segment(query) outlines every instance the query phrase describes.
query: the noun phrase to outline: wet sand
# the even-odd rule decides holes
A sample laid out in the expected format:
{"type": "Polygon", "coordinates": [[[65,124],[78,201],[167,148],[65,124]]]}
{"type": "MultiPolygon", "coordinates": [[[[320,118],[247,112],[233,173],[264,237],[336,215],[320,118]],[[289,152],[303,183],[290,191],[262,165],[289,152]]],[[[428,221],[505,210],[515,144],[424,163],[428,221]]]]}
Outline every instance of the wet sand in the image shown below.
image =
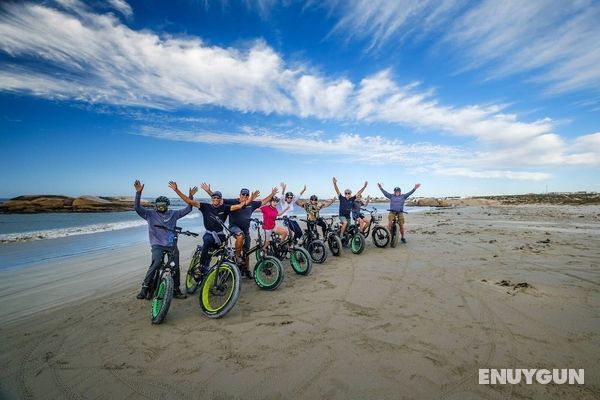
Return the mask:
{"type": "MultiPolygon", "coordinates": [[[[286,262],[286,278],[281,288],[273,292],[260,291],[252,281],[244,280],[240,300],[231,313],[219,320],[210,320],[200,314],[197,296],[174,300],[166,320],[160,327],[149,324],[149,302],[134,299],[149,260],[149,248],[145,245],[73,258],[24,270],[0,271],[0,334],[0,398],[61,399],[209,398],[214,399],[372,399],[435,398],[456,399],[545,398],[600,399],[600,211],[600,206],[529,206],[464,207],[407,215],[407,244],[399,244],[397,249],[377,249],[370,241],[363,255],[330,256],[324,265],[315,265],[311,276],[296,276],[286,262]],[[585,368],[585,385],[478,385],[478,368],[585,368]]],[[[195,243],[184,237],[180,241],[182,265],[185,270],[195,243]]]]}

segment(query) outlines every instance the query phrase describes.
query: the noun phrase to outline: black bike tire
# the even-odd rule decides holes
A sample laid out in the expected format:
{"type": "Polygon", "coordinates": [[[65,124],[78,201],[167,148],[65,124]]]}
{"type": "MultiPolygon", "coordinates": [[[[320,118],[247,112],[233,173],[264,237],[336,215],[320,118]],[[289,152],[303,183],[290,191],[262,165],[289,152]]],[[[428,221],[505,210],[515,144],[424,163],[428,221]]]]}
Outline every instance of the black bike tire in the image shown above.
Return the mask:
{"type": "Polygon", "coordinates": [[[260,289],[267,290],[275,290],[280,286],[283,281],[284,277],[284,271],[283,266],[280,260],[275,257],[271,256],[266,256],[258,263],[257,263],[254,269],[254,276],[255,282],[260,289]],[[260,273],[267,263],[271,263],[274,267],[278,274],[274,282],[270,284],[266,284],[260,280],[260,273]]]}
{"type": "Polygon", "coordinates": [[[186,292],[189,294],[193,294],[197,291],[198,287],[198,280],[195,275],[194,272],[195,269],[198,268],[200,260],[200,254],[197,250],[192,257],[191,262],[190,260],[190,265],[186,274],[185,282],[186,292]],[[191,284],[193,280],[194,284],[191,284]]]}
{"type": "Polygon", "coordinates": [[[158,283],[158,287],[152,299],[151,308],[151,320],[152,324],[158,324],[162,323],[169,309],[173,295],[174,282],[172,277],[170,273],[163,273],[158,283]],[[160,307],[156,313],[156,315],[153,313],[155,305],[155,301],[157,301],[157,295],[159,294],[160,288],[163,283],[165,284],[164,295],[160,307]]]}
{"type": "Polygon", "coordinates": [[[350,242],[350,246],[352,253],[357,255],[361,254],[364,250],[366,245],[366,240],[363,234],[359,232],[356,232],[352,237],[350,242]],[[353,245],[355,241],[359,241],[361,243],[360,244],[356,250],[355,250],[353,245]]]}
{"type": "Polygon", "coordinates": [[[323,241],[319,239],[311,241],[308,245],[308,249],[307,249],[310,255],[313,262],[321,264],[325,262],[328,256],[327,249],[323,241]],[[322,256],[317,258],[314,254],[313,256],[314,252],[310,250],[313,249],[317,248],[317,247],[321,249],[322,256]]]}
{"type": "Polygon", "coordinates": [[[398,225],[394,223],[392,226],[391,239],[390,246],[393,248],[395,248],[398,242],[398,225]]]}
{"type": "Polygon", "coordinates": [[[341,255],[342,251],[342,243],[340,239],[337,235],[329,235],[327,239],[329,249],[331,252],[333,256],[337,257],[341,255]]]}
{"type": "Polygon", "coordinates": [[[239,299],[241,288],[241,273],[236,265],[228,261],[223,261],[219,267],[224,267],[233,274],[234,280],[234,284],[231,296],[228,302],[215,311],[209,310],[203,301],[206,285],[209,283],[211,274],[216,273],[217,268],[216,266],[210,269],[200,284],[200,292],[199,297],[200,309],[205,316],[209,318],[220,318],[226,315],[235,305],[239,299]]]}
{"type": "Polygon", "coordinates": [[[376,226],[378,227],[375,227],[372,233],[372,240],[376,247],[380,248],[384,248],[389,244],[390,240],[390,234],[386,227],[380,226],[376,226]],[[385,236],[385,240],[383,241],[378,241],[378,239],[376,239],[380,237],[379,231],[383,232],[382,236],[383,235],[385,236]]]}
{"type": "Polygon", "coordinates": [[[312,267],[312,259],[309,253],[306,249],[299,247],[295,247],[291,249],[290,259],[290,263],[292,268],[296,274],[303,275],[307,275],[311,273],[312,267]],[[296,252],[302,254],[302,256],[306,261],[306,265],[307,265],[305,269],[299,269],[298,266],[295,266],[293,261],[294,257],[298,257],[295,254],[296,252]]]}

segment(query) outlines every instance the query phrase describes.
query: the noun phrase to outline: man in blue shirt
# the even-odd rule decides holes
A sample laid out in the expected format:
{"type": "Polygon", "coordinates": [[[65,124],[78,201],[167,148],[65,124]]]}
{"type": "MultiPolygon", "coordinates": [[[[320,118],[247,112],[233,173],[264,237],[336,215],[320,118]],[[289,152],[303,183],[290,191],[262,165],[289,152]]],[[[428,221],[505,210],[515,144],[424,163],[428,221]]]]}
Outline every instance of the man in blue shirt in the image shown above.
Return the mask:
{"type": "MultiPolygon", "coordinates": [[[[149,237],[151,248],[152,260],[144,279],[141,290],[137,296],[138,299],[144,299],[149,295],[148,288],[156,271],[159,267],[163,259],[165,252],[173,249],[174,243],[174,236],[172,232],[156,227],[155,224],[173,230],[176,226],[177,220],[188,214],[193,209],[189,205],[183,209],[175,210],[169,210],[170,201],[167,197],[163,196],[158,197],[155,202],[155,209],[148,209],[141,206],[140,202],[141,196],[144,186],[139,180],[135,180],[134,185],[136,192],[134,204],[136,213],[148,222],[149,237]]],[[[177,248],[174,248],[174,260],[176,264],[174,268],[174,298],[186,298],[186,295],[181,292],[180,287],[179,253],[177,248]]],[[[190,188],[189,193],[190,199],[197,192],[197,188],[190,188]]]]}
{"type": "Polygon", "coordinates": [[[350,220],[351,216],[352,206],[355,200],[356,200],[356,196],[361,194],[366,188],[369,182],[365,181],[364,185],[353,197],[351,189],[345,189],[344,196],[342,196],[337,185],[337,179],[333,176],[333,184],[337,195],[340,202],[339,209],[339,214],[340,222],[342,223],[340,233],[340,240],[343,236],[346,228],[350,220]]]}
{"type": "Polygon", "coordinates": [[[390,212],[388,215],[388,228],[391,232],[392,221],[393,223],[394,218],[397,218],[399,224],[399,228],[401,235],[401,242],[406,243],[404,227],[404,219],[403,210],[406,199],[416,191],[421,185],[420,183],[415,184],[414,188],[406,194],[402,194],[400,187],[394,187],[394,193],[392,194],[384,190],[381,183],[378,183],[378,186],[386,198],[390,199],[390,212]]]}

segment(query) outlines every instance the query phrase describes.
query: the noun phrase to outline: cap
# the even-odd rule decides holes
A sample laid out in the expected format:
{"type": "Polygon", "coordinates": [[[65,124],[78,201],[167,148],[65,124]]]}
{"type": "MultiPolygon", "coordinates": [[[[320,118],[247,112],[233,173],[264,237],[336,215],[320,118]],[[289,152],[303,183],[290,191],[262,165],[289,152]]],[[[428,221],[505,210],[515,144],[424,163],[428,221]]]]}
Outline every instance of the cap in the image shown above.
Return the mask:
{"type": "Polygon", "coordinates": [[[219,191],[214,191],[211,197],[211,198],[215,197],[220,198],[222,198],[222,193],[219,191]]]}
{"type": "Polygon", "coordinates": [[[250,193],[249,189],[243,188],[242,190],[241,188],[240,195],[249,195],[250,193]]]}

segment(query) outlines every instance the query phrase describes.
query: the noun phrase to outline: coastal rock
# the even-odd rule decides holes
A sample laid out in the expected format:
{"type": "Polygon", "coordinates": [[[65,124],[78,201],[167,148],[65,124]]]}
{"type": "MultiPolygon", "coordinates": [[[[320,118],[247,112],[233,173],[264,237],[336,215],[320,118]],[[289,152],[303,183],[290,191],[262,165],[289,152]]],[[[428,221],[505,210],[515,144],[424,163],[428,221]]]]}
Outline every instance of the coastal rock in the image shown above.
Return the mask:
{"type": "MultiPolygon", "coordinates": [[[[82,196],[75,198],[66,196],[54,195],[28,195],[14,198],[0,204],[0,213],[39,213],[62,212],[99,212],[122,211],[129,211],[133,210],[133,198],[129,197],[114,197],[82,196]]],[[[142,200],[142,205],[147,206],[152,205],[147,201],[142,200]]]]}

